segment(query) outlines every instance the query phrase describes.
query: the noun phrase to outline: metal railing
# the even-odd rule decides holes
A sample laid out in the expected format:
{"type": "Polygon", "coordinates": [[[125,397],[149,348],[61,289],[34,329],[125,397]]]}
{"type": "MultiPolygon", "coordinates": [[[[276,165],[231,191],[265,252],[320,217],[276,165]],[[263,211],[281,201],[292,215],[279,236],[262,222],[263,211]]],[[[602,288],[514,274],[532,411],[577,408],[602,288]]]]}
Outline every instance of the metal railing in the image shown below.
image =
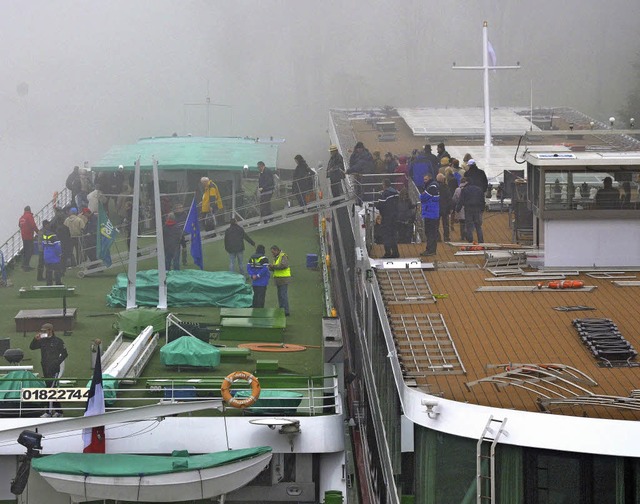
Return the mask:
{"type": "MultiPolygon", "coordinates": [[[[189,402],[221,399],[221,410],[212,414],[217,415],[226,410],[234,411],[234,407],[223,406],[222,396],[220,388],[224,378],[195,378],[191,377],[138,379],[132,386],[125,385],[126,380],[111,379],[119,382],[115,388],[108,387],[109,378],[104,377],[106,411],[114,411],[161,403],[189,402]]],[[[304,385],[289,387],[275,387],[263,386],[261,395],[256,403],[243,411],[250,414],[265,415],[314,416],[340,414],[342,409],[339,394],[337,374],[332,376],[297,378],[304,385]]],[[[37,417],[50,410],[51,406],[48,400],[34,401],[25,401],[21,399],[25,390],[41,386],[44,380],[40,378],[0,378],[0,383],[7,381],[21,381],[23,386],[0,390],[0,417],[37,417]]],[[[72,401],[65,401],[60,403],[65,416],[80,416],[85,412],[86,398],[72,401]]],[[[81,387],[87,383],[87,379],[70,379],[59,379],[59,389],[81,387]]],[[[231,395],[245,391],[250,392],[250,385],[234,384],[231,395]]]]}

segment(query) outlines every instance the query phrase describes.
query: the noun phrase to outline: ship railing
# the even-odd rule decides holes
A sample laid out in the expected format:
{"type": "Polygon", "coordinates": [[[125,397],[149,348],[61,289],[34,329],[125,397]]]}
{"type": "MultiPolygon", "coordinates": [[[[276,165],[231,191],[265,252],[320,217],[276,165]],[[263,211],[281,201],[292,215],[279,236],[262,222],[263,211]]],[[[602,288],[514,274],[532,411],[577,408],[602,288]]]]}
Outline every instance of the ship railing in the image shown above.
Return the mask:
{"type": "MultiPolygon", "coordinates": [[[[71,200],[71,192],[66,187],[60,191],[54,193],[54,197],[42,208],[34,214],[35,221],[40,229],[44,220],[51,220],[55,215],[56,208],[64,208],[71,200]]],[[[21,253],[23,246],[20,229],[19,229],[0,246],[0,251],[4,259],[6,265],[10,264],[21,253]]]]}
{"type": "MultiPolygon", "coordinates": [[[[242,409],[232,408],[222,401],[221,386],[224,378],[153,378],[133,380],[119,380],[103,377],[106,411],[114,411],[161,403],[167,403],[220,400],[220,407],[208,414],[215,417],[221,414],[276,415],[301,416],[317,416],[342,414],[342,407],[338,384],[338,375],[295,379],[296,386],[269,386],[269,379],[265,378],[258,401],[249,407],[242,409]],[[117,381],[116,388],[108,385],[109,380],[117,381]]],[[[83,416],[86,406],[88,390],[85,386],[87,379],[61,379],[58,388],[41,388],[42,378],[20,378],[23,386],[0,390],[0,417],[39,417],[53,408],[49,400],[52,396],[58,398],[65,417],[83,416]],[[30,379],[37,383],[29,384],[30,379]]],[[[232,387],[232,395],[247,399],[251,394],[251,386],[238,382],[232,387]]],[[[281,377],[274,376],[272,381],[282,381],[281,377]]],[[[0,384],[4,381],[16,379],[0,378],[0,384]]]]}

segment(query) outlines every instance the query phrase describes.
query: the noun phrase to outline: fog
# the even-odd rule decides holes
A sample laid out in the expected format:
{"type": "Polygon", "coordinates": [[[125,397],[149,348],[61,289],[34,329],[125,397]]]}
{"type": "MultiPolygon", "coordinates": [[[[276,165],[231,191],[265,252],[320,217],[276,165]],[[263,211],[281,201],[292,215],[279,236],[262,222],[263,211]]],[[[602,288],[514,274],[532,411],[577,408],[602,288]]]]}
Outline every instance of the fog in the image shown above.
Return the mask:
{"type": "Polygon", "coordinates": [[[132,143],[141,137],[173,134],[275,136],[287,139],[280,150],[279,167],[294,167],[293,156],[299,152],[313,165],[327,159],[328,112],[330,107],[407,106],[480,106],[482,102],[481,73],[451,71],[452,61],[460,65],[481,65],[482,21],[488,20],[490,38],[500,65],[521,63],[522,70],[492,74],[492,106],[528,106],[533,95],[533,106],[571,106],[603,121],[623,108],[632,80],[639,78],[630,65],[640,62],[640,36],[635,25],[640,17],[640,2],[634,0],[585,1],[429,0],[366,1],[362,0],[252,0],[220,1],[109,0],[105,2],[1,0],[0,5],[0,163],[3,179],[0,207],[5,217],[0,224],[0,242],[17,228],[17,220],[26,203],[38,210],[56,189],[61,189],[73,165],[97,161],[113,144],[132,143]],[[204,104],[207,94],[216,106],[210,107],[209,125],[204,104]]]}

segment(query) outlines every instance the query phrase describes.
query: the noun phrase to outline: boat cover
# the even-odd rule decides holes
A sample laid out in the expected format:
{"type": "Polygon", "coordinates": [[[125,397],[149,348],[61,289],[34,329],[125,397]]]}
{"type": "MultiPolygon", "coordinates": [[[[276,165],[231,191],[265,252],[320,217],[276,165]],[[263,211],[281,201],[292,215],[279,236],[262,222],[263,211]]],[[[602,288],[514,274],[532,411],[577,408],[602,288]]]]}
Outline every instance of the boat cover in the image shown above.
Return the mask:
{"type": "Polygon", "coordinates": [[[185,451],[174,451],[171,456],[83,453],[61,453],[32,459],[32,468],[40,472],[92,476],[117,477],[136,477],[183,472],[222,466],[271,452],[272,447],[262,446],[260,447],[224,451],[198,455],[190,455],[185,451]]]}
{"type": "Polygon", "coordinates": [[[160,351],[161,363],[167,366],[190,366],[216,368],[220,363],[220,350],[212,345],[206,343],[195,337],[186,335],[178,338],[170,343],[163,346],[160,351]]]}
{"type": "MultiPolygon", "coordinates": [[[[31,372],[26,370],[17,370],[9,372],[5,375],[3,380],[0,380],[0,409],[22,409],[41,408],[43,403],[37,402],[21,402],[21,388],[43,388],[47,386],[44,381],[31,372]]],[[[19,411],[9,413],[17,415],[19,411]]]]}
{"type": "MultiPolygon", "coordinates": [[[[251,307],[253,300],[253,292],[251,286],[247,284],[243,275],[236,273],[225,271],[214,272],[188,269],[184,270],[167,272],[167,304],[172,307],[189,306],[244,307],[251,307]]],[[[158,306],[158,270],[147,270],[138,272],[136,276],[136,305],[141,306],[158,306]]],[[[127,276],[124,272],[117,276],[116,281],[110,293],[106,296],[108,306],[126,306],[127,276]]]]}
{"type": "MultiPolygon", "coordinates": [[[[302,400],[303,394],[298,392],[278,389],[262,389],[258,400],[250,407],[246,409],[253,414],[260,415],[273,415],[294,414],[302,400]]],[[[249,390],[238,390],[233,396],[237,398],[246,398],[250,397],[252,392],[249,390]]]]}
{"type": "Polygon", "coordinates": [[[155,308],[140,307],[118,312],[116,315],[116,320],[112,327],[117,331],[122,331],[124,336],[132,337],[136,337],[149,325],[153,326],[153,332],[161,332],[165,330],[166,322],[166,318],[169,312],[166,310],[155,308]]]}

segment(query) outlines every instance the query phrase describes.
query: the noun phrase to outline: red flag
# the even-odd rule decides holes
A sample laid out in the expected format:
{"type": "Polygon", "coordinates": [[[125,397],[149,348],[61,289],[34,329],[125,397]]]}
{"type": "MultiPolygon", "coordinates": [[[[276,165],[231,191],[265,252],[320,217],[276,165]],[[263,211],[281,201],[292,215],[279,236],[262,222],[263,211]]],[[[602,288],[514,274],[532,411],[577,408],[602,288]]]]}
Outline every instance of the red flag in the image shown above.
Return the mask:
{"type": "MultiPolygon", "coordinates": [[[[97,344],[97,356],[92,380],[84,416],[86,417],[105,413],[105,407],[102,372],[100,346],[97,344]]],[[[105,441],[105,431],[104,426],[83,429],[84,453],[105,453],[106,444],[105,441]]]]}

